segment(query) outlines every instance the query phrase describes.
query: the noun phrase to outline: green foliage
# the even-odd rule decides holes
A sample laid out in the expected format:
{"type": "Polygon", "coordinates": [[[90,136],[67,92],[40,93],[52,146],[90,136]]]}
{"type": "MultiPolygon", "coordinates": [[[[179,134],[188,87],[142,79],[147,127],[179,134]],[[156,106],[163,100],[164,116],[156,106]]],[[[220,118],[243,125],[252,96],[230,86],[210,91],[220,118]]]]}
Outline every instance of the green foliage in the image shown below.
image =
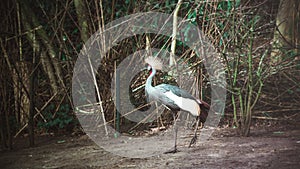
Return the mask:
{"type": "Polygon", "coordinates": [[[70,113],[70,108],[69,104],[63,104],[59,107],[58,111],[55,112],[56,108],[54,104],[50,104],[42,113],[46,121],[39,121],[38,124],[37,124],[40,129],[46,129],[47,131],[52,130],[62,129],[66,127],[72,123],[75,123],[75,119],[74,118],[70,113]]]}

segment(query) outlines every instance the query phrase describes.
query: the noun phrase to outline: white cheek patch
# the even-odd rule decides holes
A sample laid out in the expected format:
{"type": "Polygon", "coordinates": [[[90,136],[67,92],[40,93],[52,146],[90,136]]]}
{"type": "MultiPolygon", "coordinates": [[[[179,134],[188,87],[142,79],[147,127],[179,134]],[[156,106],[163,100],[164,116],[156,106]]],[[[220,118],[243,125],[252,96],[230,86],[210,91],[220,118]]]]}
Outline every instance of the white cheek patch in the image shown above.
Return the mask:
{"type": "Polygon", "coordinates": [[[183,110],[190,112],[193,116],[198,116],[200,111],[199,112],[199,108],[200,108],[198,103],[194,100],[188,98],[184,98],[176,95],[171,91],[169,91],[163,94],[166,96],[167,96],[167,97],[175,102],[175,104],[183,110]]]}

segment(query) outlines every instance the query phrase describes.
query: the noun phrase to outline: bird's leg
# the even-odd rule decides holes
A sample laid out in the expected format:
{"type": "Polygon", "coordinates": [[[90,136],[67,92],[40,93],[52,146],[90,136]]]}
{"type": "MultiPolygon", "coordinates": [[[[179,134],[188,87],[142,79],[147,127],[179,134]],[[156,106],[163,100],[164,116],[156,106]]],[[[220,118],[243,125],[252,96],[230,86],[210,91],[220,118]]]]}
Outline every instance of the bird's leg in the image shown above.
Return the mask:
{"type": "Polygon", "coordinates": [[[197,131],[200,119],[199,115],[196,120],[196,123],[194,131],[194,135],[191,141],[190,142],[189,147],[191,147],[191,145],[195,144],[197,139],[197,131]]]}
{"type": "Polygon", "coordinates": [[[174,120],[173,129],[174,127],[174,148],[168,151],[164,152],[165,154],[170,153],[174,153],[178,152],[177,147],[177,135],[178,129],[176,125],[177,118],[176,117],[176,113],[174,112],[172,112],[174,120]]]}

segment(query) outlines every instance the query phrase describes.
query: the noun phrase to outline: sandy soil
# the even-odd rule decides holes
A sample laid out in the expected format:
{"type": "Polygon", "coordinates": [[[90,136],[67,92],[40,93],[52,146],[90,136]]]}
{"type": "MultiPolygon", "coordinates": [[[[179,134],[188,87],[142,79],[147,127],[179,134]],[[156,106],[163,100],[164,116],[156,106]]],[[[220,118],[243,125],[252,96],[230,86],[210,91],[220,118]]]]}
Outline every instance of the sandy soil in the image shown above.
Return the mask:
{"type": "Polygon", "coordinates": [[[128,158],[117,156],[100,148],[86,135],[74,136],[40,136],[36,138],[36,146],[33,148],[26,147],[28,138],[18,138],[14,145],[15,149],[11,151],[5,150],[1,150],[0,159],[0,166],[4,169],[21,169],[34,168],[38,169],[45,168],[49,169],[56,168],[74,169],[93,168],[105,168],[109,169],[116,168],[209,168],[213,169],[222,168],[286,168],[293,169],[300,168],[300,127],[299,122],[287,125],[279,125],[259,127],[252,128],[251,137],[243,137],[237,136],[234,130],[229,128],[222,128],[216,130],[208,141],[198,144],[191,148],[183,145],[179,146],[180,152],[173,154],[161,154],[146,158],[128,158]]]}

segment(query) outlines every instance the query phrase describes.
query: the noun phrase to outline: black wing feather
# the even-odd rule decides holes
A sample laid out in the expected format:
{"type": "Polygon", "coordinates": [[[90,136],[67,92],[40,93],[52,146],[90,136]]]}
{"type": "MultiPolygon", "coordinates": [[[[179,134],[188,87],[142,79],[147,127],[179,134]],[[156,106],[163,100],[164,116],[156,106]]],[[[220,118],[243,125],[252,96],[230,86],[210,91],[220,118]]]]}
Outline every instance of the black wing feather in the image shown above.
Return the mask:
{"type": "Polygon", "coordinates": [[[176,86],[171,85],[167,84],[162,84],[155,86],[155,88],[160,90],[161,91],[165,93],[166,92],[170,91],[176,95],[180,97],[186,98],[194,100],[198,100],[196,98],[186,91],[176,86]]]}

